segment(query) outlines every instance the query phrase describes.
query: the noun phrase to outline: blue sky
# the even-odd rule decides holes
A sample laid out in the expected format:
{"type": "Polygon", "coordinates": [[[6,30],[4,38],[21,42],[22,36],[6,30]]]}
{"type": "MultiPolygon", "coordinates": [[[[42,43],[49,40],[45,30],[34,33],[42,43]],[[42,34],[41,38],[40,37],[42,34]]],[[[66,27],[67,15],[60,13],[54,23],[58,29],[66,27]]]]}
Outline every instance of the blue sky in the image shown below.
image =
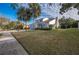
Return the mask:
{"type": "MultiPolygon", "coordinates": [[[[43,7],[41,4],[41,16],[37,17],[40,18],[51,17],[55,17],[54,18],[58,16],[61,18],[63,16],[59,14],[60,5],[59,7],[58,4],[54,4],[54,5],[51,9],[51,7],[46,8],[48,7],[43,7]]],[[[11,8],[10,3],[0,3],[0,16],[4,16],[8,18],[12,21],[15,21],[17,19],[16,12],[16,11],[11,8]]],[[[63,15],[67,18],[70,17],[78,20],[79,19],[79,15],[77,15],[78,10],[73,8],[71,11],[69,11],[63,15]]],[[[32,19],[31,21],[28,23],[32,23],[32,19]]],[[[46,3],[45,5],[47,5],[46,3]]],[[[24,6],[25,6],[25,5],[24,4],[24,6]]]]}
{"type": "Polygon", "coordinates": [[[8,18],[10,18],[10,20],[14,21],[16,18],[16,14],[15,10],[12,9],[9,3],[8,4],[6,3],[0,3],[0,16],[4,16],[8,18]]]}

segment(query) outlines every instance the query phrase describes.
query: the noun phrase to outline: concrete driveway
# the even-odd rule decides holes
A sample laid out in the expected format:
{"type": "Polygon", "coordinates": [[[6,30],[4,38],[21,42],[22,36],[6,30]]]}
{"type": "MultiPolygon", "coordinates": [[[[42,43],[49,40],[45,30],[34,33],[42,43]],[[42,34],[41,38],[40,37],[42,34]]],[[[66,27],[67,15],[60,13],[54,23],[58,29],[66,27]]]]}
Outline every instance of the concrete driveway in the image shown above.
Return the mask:
{"type": "Polygon", "coordinates": [[[24,49],[18,42],[11,34],[10,32],[1,32],[0,33],[2,33],[2,36],[0,36],[0,55],[28,55],[28,54],[24,49]]]}

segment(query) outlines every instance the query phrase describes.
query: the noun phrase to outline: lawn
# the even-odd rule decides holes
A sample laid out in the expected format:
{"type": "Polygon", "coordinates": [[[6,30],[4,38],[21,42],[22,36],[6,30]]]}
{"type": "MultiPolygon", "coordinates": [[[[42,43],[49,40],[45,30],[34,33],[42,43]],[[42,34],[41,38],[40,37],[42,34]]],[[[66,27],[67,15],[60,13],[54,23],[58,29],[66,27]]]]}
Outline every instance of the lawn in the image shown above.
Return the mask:
{"type": "Polygon", "coordinates": [[[75,54],[79,54],[79,30],[77,29],[59,29],[61,30],[56,30],[44,31],[40,30],[42,31],[37,30],[39,31],[22,32],[12,33],[14,36],[18,41],[24,48],[29,54],[34,55],[49,55],[54,54],[59,55],[60,54],[61,55],[66,54],[64,55],[69,54],[67,55],[75,54]]]}

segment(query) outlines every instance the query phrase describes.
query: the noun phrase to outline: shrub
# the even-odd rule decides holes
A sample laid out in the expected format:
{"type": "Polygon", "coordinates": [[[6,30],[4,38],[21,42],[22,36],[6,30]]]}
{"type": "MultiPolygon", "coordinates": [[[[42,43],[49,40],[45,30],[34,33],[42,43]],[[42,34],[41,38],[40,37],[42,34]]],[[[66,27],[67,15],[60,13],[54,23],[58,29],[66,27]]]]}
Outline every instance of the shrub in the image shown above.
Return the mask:
{"type": "Polygon", "coordinates": [[[37,28],[34,30],[52,30],[52,28],[37,28]]]}
{"type": "Polygon", "coordinates": [[[65,18],[61,18],[59,21],[61,28],[76,28],[77,27],[77,23],[74,19],[70,18],[66,19],[65,18]]]}
{"type": "Polygon", "coordinates": [[[23,24],[18,24],[16,28],[17,29],[23,29],[23,24]]]}

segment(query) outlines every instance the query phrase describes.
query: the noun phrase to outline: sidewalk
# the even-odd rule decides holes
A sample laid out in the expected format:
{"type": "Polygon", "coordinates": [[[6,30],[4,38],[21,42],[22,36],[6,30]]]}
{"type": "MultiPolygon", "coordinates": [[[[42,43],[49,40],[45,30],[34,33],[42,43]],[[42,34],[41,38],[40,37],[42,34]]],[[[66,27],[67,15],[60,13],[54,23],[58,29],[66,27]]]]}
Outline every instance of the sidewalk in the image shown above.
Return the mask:
{"type": "Polygon", "coordinates": [[[28,54],[18,42],[11,34],[12,33],[7,32],[3,32],[5,33],[2,33],[3,37],[0,37],[0,55],[28,55],[28,54]]]}

